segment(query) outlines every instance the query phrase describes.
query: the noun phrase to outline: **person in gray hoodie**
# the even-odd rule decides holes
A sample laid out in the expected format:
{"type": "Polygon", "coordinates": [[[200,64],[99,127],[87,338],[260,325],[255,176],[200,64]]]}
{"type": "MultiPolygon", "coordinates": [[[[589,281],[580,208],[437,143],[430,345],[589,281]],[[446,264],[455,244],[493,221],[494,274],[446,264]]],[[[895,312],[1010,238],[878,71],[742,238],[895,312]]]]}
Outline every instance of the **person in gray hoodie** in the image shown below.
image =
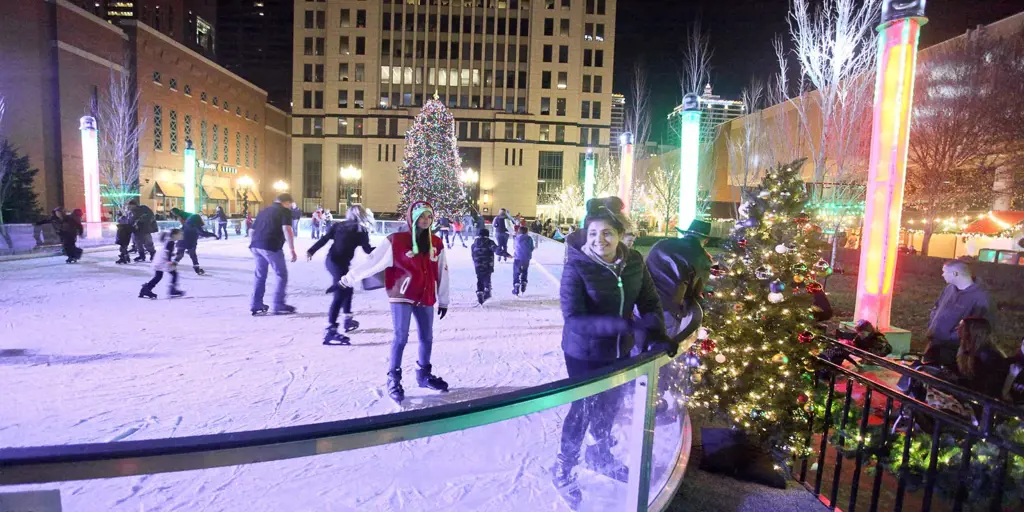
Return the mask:
{"type": "Polygon", "coordinates": [[[930,320],[926,333],[928,344],[921,361],[927,364],[936,364],[952,367],[956,365],[956,357],[960,344],[957,329],[963,319],[969,317],[989,318],[990,314],[990,303],[987,291],[975,282],[974,275],[968,264],[961,260],[952,260],[943,265],[942,276],[947,284],[930,313],[930,320]]]}

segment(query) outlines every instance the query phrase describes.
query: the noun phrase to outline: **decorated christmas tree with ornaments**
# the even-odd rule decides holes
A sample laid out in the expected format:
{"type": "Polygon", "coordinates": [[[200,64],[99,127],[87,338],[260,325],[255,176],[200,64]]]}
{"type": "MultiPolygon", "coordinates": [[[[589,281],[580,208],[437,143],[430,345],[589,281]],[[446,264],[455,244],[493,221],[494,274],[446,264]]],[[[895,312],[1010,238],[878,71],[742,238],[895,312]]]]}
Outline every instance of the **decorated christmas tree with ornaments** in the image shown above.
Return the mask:
{"type": "Polygon", "coordinates": [[[682,360],[690,367],[695,389],[689,405],[707,410],[745,433],[749,442],[766,448],[777,456],[789,455],[803,449],[797,437],[805,433],[814,377],[812,360],[821,347],[812,327],[823,315],[820,299],[824,298],[819,281],[831,273],[831,268],[818,254],[826,247],[820,238],[821,230],[812,223],[806,209],[809,197],[800,176],[802,159],[766,171],[760,185],[740,207],[740,219],[724,245],[725,253],[712,269],[711,290],[706,295],[704,326],[698,333],[699,343],[682,360]]]}

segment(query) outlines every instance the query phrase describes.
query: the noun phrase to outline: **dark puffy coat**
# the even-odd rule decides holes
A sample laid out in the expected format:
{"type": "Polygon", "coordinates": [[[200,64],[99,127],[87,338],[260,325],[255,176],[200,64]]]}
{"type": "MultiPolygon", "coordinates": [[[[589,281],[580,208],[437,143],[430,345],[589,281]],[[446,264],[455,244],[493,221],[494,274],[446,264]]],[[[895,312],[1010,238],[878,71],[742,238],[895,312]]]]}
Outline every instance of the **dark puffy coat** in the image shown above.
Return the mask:
{"type": "Polygon", "coordinates": [[[306,253],[312,256],[329,241],[333,241],[327,257],[335,264],[346,269],[349,267],[357,247],[362,247],[367,254],[373,252],[374,248],[370,245],[368,233],[358,222],[348,220],[332,224],[325,236],[321,237],[306,253]]]}
{"type": "Polygon", "coordinates": [[[568,245],[568,262],[563,269],[560,290],[560,301],[564,319],[562,350],[569,356],[577,359],[593,361],[608,361],[627,357],[634,344],[632,319],[635,306],[641,318],[638,323],[650,334],[649,339],[665,339],[663,314],[659,298],[650,274],[639,252],[620,246],[618,251],[624,255],[613,270],[584,253],[580,245],[568,245]]]}
{"type": "Polygon", "coordinates": [[[65,216],[61,225],[60,237],[64,244],[74,244],[77,239],[78,238],[84,235],[84,227],[79,216],[73,214],[65,216]]]}
{"type": "Polygon", "coordinates": [[[178,209],[172,209],[172,211],[177,217],[185,219],[182,226],[183,237],[181,241],[182,246],[188,248],[195,248],[200,237],[215,237],[218,236],[204,229],[205,224],[201,216],[197,214],[191,214],[178,209]]]}
{"type": "Polygon", "coordinates": [[[227,224],[228,220],[226,213],[220,208],[218,208],[215,213],[213,217],[219,224],[227,224]]]}
{"type": "Polygon", "coordinates": [[[131,213],[131,219],[136,229],[137,233],[145,234],[150,233],[155,233],[159,230],[155,215],[149,207],[144,205],[134,205],[130,207],[131,213]]]}
{"type": "Polygon", "coordinates": [[[528,234],[520,234],[515,237],[515,242],[514,251],[515,249],[514,259],[518,261],[531,261],[534,248],[534,243],[532,237],[528,234]]]}
{"type": "Polygon", "coordinates": [[[710,256],[697,238],[687,237],[679,239],[666,239],[658,241],[651,249],[647,257],[647,265],[665,311],[678,317],[687,313],[683,308],[684,301],[693,301],[702,292],[705,284],[709,278],[712,263],[710,256]]]}
{"type": "Polygon", "coordinates": [[[128,219],[119,219],[117,227],[115,242],[118,245],[127,245],[131,243],[131,238],[134,232],[132,225],[128,223],[128,219]]]}
{"type": "Polygon", "coordinates": [[[494,272],[494,255],[500,251],[496,243],[488,237],[479,236],[475,239],[471,249],[474,266],[477,274],[489,274],[494,272]]]}
{"type": "Polygon", "coordinates": [[[475,229],[479,232],[481,230],[486,228],[486,221],[483,216],[476,215],[473,219],[475,229]]]}

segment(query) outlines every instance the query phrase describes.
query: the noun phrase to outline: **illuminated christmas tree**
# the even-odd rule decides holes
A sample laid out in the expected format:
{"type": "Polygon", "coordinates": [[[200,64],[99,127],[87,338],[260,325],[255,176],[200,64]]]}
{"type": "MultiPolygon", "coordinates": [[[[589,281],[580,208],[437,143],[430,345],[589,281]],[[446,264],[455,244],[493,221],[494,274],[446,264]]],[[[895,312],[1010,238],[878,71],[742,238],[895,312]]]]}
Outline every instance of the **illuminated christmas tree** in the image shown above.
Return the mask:
{"type": "Polygon", "coordinates": [[[435,95],[434,99],[428,100],[406,134],[405,156],[400,171],[401,194],[398,212],[406,212],[409,204],[415,201],[428,201],[434,206],[435,216],[445,215],[452,218],[466,214],[467,199],[459,177],[461,172],[461,159],[458,152],[454,116],[435,95]]]}
{"type": "Polygon", "coordinates": [[[698,383],[690,405],[703,409],[745,432],[750,442],[771,450],[777,456],[788,455],[802,449],[797,436],[805,434],[813,384],[812,360],[821,346],[812,331],[817,310],[812,297],[822,291],[817,280],[831,274],[831,268],[818,256],[824,244],[805,210],[809,198],[800,175],[803,159],[768,170],[752,198],[740,207],[741,219],[725,244],[724,260],[713,268],[711,284],[714,290],[708,297],[703,329],[698,333],[699,341],[693,352],[681,361],[695,368],[691,378],[698,383]]]}

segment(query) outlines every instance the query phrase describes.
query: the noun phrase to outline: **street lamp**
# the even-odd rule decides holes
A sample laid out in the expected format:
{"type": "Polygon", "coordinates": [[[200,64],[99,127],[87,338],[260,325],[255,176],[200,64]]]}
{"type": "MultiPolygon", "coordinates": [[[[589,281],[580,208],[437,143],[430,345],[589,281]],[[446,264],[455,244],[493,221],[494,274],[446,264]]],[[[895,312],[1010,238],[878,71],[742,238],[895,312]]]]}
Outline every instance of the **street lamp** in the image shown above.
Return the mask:
{"type": "Polygon", "coordinates": [[[479,182],[479,173],[471,168],[466,168],[460,175],[460,179],[466,187],[465,193],[471,200],[472,206],[476,206],[478,200],[477,198],[478,192],[477,185],[479,182]]]}
{"type": "Polygon", "coordinates": [[[272,186],[274,190],[278,193],[282,193],[288,190],[288,184],[282,180],[277,180],[272,186]]]}
{"type": "Polygon", "coordinates": [[[253,180],[247,176],[243,176],[237,179],[237,186],[243,202],[243,210],[242,215],[244,219],[248,214],[248,194],[254,184],[253,180]]]}
{"type": "Polygon", "coordinates": [[[340,169],[340,177],[345,187],[346,204],[347,208],[352,206],[353,187],[361,178],[361,170],[351,165],[349,165],[340,169]]]}

